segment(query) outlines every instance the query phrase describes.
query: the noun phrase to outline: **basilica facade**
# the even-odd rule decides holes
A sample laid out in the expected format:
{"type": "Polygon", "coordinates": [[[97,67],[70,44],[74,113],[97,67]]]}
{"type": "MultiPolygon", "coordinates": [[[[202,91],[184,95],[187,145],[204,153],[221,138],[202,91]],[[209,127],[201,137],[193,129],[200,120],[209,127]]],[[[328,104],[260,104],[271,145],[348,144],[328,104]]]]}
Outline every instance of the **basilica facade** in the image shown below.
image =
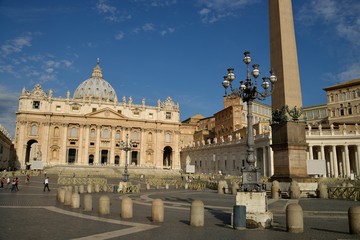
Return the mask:
{"type": "Polygon", "coordinates": [[[122,166],[126,165],[149,167],[153,168],[180,169],[180,163],[179,144],[180,140],[180,117],[179,104],[175,104],[169,96],[165,101],[158,100],[157,106],[148,106],[143,98],[140,104],[135,104],[132,98],[123,97],[120,102],[113,87],[104,78],[98,61],[92,72],[91,77],[80,84],[75,91],[72,97],[68,90],[65,98],[54,97],[51,89],[46,93],[38,83],[32,90],[23,89],[19,101],[19,106],[16,118],[16,127],[14,145],[16,152],[16,168],[25,168],[40,165],[47,167],[65,165],[105,165],[122,166]]]}

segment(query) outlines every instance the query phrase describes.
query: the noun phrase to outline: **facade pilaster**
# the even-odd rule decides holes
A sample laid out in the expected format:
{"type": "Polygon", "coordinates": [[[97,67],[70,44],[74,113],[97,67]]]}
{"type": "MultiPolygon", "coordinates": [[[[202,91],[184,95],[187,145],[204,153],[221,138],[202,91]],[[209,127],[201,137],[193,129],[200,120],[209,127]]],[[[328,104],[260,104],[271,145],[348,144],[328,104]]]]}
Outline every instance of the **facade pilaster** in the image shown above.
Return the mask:
{"type": "Polygon", "coordinates": [[[49,165],[49,157],[48,159],[50,148],[49,149],[49,144],[50,144],[48,139],[50,139],[50,123],[47,122],[42,124],[43,128],[43,130],[41,136],[42,149],[41,150],[42,156],[41,160],[44,162],[45,159],[47,165],[49,165]]]}
{"type": "Polygon", "coordinates": [[[85,144],[84,148],[83,161],[84,163],[88,163],[89,153],[89,143],[90,145],[89,141],[90,135],[89,137],[90,132],[89,127],[91,126],[87,125],[86,125],[84,126],[85,130],[85,144]]]}
{"type": "Polygon", "coordinates": [[[111,133],[110,150],[110,155],[109,164],[115,164],[115,160],[114,162],[115,156],[115,142],[116,128],[115,126],[111,126],[111,133]]]}
{"type": "Polygon", "coordinates": [[[355,161],[356,169],[355,173],[358,177],[360,174],[360,145],[356,145],[356,151],[357,151],[355,155],[356,157],[355,156],[355,161]]]}
{"type": "Polygon", "coordinates": [[[334,171],[334,177],[338,177],[339,175],[338,165],[337,154],[336,149],[336,145],[333,145],[332,148],[333,157],[334,171]]]}
{"type": "Polygon", "coordinates": [[[61,163],[67,163],[67,142],[68,128],[68,124],[62,124],[63,132],[62,130],[63,134],[62,141],[60,149],[61,149],[61,153],[60,154],[59,159],[63,159],[63,162],[61,163]]]}

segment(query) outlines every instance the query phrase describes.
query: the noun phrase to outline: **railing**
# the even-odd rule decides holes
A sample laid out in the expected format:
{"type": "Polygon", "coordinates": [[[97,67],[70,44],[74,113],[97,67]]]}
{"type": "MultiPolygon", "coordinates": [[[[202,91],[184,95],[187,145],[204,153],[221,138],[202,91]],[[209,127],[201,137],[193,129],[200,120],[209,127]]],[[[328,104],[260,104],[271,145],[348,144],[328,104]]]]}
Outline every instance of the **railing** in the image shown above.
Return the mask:
{"type": "Polygon", "coordinates": [[[328,188],[329,198],[332,199],[339,199],[356,200],[360,200],[360,187],[330,187],[328,188]]]}
{"type": "Polygon", "coordinates": [[[79,177],[69,177],[59,176],[58,180],[58,184],[61,185],[78,185],[99,184],[100,186],[107,185],[107,179],[105,178],[91,178],[85,177],[87,178],[79,177]]]}

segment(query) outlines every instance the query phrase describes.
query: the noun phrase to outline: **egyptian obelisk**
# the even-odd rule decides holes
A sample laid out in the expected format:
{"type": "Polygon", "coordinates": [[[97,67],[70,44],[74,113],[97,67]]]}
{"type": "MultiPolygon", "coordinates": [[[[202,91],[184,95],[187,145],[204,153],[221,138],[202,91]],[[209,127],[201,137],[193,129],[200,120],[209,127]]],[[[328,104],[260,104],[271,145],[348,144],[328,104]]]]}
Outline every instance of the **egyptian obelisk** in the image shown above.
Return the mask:
{"type": "Polygon", "coordinates": [[[274,174],[272,178],[282,181],[298,180],[308,177],[307,172],[307,156],[306,152],[307,146],[305,136],[305,124],[301,121],[299,121],[302,104],[302,100],[300,80],[294,25],[292,6],[291,0],[269,0],[270,36],[270,59],[271,65],[278,79],[275,86],[272,97],[272,109],[276,111],[276,114],[273,113],[272,133],[272,147],[274,154],[274,174]]]}

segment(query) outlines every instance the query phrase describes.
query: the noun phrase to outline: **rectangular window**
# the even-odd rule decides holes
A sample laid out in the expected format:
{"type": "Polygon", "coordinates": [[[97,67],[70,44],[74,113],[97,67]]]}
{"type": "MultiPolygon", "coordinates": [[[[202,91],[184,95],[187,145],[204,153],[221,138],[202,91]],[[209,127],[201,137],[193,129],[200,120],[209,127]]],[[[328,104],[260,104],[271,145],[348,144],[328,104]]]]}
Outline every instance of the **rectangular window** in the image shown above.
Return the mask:
{"type": "Polygon", "coordinates": [[[171,119],[171,112],[166,112],[166,119],[169,119],[167,120],[171,119]]]}
{"type": "Polygon", "coordinates": [[[96,108],[92,108],[92,112],[96,112],[97,109],[96,108]]]}
{"type": "Polygon", "coordinates": [[[90,142],[90,146],[94,146],[95,145],[94,142],[90,142]]]}
{"type": "Polygon", "coordinates": [[[40,107],[40,101],[33,101],[33,109],[39,109],[40,107]]]}
{"type": "Polygon", "coordinates": [[[72,109],[72,111],[77,112],[79,112],[79,106],[73,106],[72,109]]]}
{"type": "Polygon", "coordinates": [[[56,106],[56,111],[61,111],[61,106],[59,105],[56,106]]]}
{"type": "Polygon", "coordinates": [[[122,114],[122,111],[120,110],[116,111],[120,114],[122,114]]]}
{"type": "Polygon", "coordinates": [[[153,119],[153,113],[149,113],[149,119],[153,119]]]}
{"type": "Polygon", "coordinates": [[[139,111],[135,111],[133,112],[134,116],[138,117],[140,115],[139,111]]]}

